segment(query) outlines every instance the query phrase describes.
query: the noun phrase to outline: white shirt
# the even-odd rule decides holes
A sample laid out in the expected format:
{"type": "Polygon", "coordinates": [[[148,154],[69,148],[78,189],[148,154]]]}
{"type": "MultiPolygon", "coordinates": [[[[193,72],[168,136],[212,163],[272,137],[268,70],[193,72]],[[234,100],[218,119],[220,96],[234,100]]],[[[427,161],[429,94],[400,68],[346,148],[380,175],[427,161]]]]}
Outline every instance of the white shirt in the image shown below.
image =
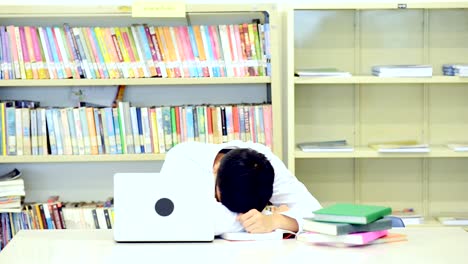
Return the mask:
{"type": "MultiPolygon", "coordinates": [[[[171,173],[178,172],[204,175],[193,175],[193,177],[214,177],[213,172],[213,165],[215,158],[221,149],[232,147],[245,148],[249,148],[264,154],[271,163],[275,173],[273,188],[273,193],[270,201],[274,206],[287,205],[289,210],[281,214],[293,218],[297,221],[300,232],[302,229],[303,217],[312,215],[313,211],[321,208],[319,202],[314,198],[303,184],[289,171],[281,160],[267,147],[261,144],[251,142],[231,141],[231,142],[220,144],[210,144],[195,142],[188,142],[179,144],[172,148],[167,154],[160,173],[171,173]]],[[[237,213],[232,212],[214,198],[213,199],[215,204],[214,208],[215,226],[215,236],[227,232],[238,232],[243,230],[242,225],[236,219],[237,213]]]]}

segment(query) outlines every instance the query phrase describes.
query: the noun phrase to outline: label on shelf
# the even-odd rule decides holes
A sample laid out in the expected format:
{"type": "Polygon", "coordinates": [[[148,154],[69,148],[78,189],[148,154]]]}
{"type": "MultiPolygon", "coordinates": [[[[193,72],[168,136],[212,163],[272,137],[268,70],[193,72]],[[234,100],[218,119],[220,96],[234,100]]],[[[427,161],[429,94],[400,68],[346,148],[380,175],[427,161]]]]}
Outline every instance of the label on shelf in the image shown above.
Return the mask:
{"type": "Polygon", "coordinates": [[[152,0],[134,0],[132,6],[132,17],[185,17],[186,12],[185,7],[185,1],[178,0],[176,1],[170,1],[164,2],[152,0]]]}

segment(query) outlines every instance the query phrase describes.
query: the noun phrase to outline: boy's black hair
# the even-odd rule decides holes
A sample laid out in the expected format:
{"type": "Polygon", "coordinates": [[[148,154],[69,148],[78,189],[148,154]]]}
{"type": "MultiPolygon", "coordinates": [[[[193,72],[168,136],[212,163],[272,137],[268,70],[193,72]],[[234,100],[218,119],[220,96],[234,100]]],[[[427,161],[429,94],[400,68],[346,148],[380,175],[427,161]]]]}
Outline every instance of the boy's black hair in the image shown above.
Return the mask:
{"type": "Polygon", "coordinates": [[[221,198],[221,203],[226,206],[229,210],[239,213],[245,213],[252,209],[256,209],[261,212],[269,202],[273,192],[274,170],[269,160],[262,154],[254,150],[247,148],[240,148],[231,150],[225,154],[220,163],[216,180],[216,185],[219,190],[221,198]]]}

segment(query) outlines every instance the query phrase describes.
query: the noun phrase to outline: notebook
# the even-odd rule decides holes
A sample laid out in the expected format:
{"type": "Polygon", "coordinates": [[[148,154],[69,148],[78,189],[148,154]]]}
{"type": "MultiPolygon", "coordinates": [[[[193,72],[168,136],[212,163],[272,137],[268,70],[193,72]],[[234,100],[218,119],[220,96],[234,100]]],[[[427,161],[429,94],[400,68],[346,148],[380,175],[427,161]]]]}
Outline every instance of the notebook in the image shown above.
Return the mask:
{"type": "Polygon", "coordinates": [[[213,207],[214,203],[214,177],[208,177],[204,178],[194,177],[198,174],[182,175],[167,175],[159,173],[115,173],[114,178],[114,239],[118,242],[192,242],[213,241],[214,235],[213,207]]]}

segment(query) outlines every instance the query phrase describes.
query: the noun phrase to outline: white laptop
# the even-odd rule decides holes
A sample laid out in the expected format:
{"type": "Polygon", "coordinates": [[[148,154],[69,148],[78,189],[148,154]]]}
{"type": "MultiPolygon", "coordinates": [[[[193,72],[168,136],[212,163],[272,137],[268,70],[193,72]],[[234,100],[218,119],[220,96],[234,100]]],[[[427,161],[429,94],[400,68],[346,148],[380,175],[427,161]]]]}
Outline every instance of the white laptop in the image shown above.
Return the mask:
{"type": "Polygon", "coordinates": [[[167,175],[159,173],[115,173],[114,178],[114,239],[118,242],[192,242],[213,241],[214,237],[213,203],[214,197],[214,179],[200,179],[192,174],[186,175],[167,175]]]}

